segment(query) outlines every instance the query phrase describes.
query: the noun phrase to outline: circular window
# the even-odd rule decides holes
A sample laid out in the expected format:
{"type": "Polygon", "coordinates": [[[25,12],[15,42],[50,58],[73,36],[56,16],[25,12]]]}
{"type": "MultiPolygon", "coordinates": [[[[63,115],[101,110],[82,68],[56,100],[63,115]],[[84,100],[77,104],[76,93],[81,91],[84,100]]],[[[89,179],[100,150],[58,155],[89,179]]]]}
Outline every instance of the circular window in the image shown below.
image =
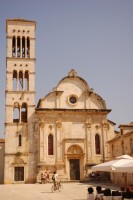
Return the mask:
{"type": "Polygon", "coordinates": [[[73,105],[77,103],[77,97],[73,95],[68,98],[70,104],[74,104],[73,105]]]}

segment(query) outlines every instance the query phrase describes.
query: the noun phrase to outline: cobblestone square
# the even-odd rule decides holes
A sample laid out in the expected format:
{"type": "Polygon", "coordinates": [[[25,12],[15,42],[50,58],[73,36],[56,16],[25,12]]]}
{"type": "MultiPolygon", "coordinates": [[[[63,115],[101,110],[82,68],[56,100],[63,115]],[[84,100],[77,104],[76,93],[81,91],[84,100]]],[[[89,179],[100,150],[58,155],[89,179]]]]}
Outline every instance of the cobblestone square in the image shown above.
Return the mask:
{"type": "MultiPolygon", "coordinates": [[[[93,186],[88,184],[89,183],[63,183],[63,188],[61,192],[57,191],[53,193],[51,191],[52,183],[47,183],[49,184],[16,184],[4,185],[0,185],[0,200],[42,200],[86,200],[87,194],[87,189],[90,185],[94,188],[94,193],[95,191],[95,185],[93,186]]],[[[114,187],[114,188],[110,186],[111,189],[119,189],[114,187]]],[[[105,185],[102,187],[104,188],[107,186],[105,185]]]]}

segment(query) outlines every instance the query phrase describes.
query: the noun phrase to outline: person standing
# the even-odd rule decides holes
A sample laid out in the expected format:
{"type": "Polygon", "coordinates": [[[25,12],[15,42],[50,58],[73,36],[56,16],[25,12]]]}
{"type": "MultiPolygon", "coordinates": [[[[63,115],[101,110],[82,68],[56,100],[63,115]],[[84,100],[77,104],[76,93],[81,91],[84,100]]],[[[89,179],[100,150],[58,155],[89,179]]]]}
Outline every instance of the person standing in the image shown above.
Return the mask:
{"type": "Polygon", "coordinates": [[[56,170],[53,174],[52,179],[54,183],[55,186],[58,182],[58,173],[57,175],[56,170]]]}

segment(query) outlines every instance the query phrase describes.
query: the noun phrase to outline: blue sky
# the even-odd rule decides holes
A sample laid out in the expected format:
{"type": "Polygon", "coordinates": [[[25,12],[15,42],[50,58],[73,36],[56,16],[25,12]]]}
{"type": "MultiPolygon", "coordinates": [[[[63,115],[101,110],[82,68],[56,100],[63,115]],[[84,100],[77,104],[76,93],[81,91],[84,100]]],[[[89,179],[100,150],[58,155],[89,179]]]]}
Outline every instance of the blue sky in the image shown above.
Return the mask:
{"type": "Polygon", "coordinates": [[[119,124],[126,124],[133,121],[133,0],[59,0],[5,0],[0,0],[0,65],[1,69],[0,78],[0,98],[1,102],[0,107],[0,137],[4,137],[5,105],[5,92],[6,70],[6,19],[19,18],[23,18],[29,20],[34,20],[37,22],[36,37],[36,106],[38,101],[38,100],[44,96],[54,88],[63,77],[67,76],[68,72],[73,68],[77,71],[78,75],[87,81],[88,85],[106,101],[107,108],[112,110],[108,117],[108,119],[116,123],[116,131],[119,124]]]}

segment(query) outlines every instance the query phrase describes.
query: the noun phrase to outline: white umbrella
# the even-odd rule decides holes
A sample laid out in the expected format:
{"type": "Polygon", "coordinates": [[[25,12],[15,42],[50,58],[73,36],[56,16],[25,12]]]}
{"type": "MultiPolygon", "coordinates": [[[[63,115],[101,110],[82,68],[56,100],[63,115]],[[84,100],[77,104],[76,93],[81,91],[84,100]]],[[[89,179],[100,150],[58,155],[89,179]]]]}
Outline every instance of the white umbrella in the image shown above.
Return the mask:
{"type": "Polygon", "coordinates": [[[133,158],[127,155],[124,155],[120,156],[115,158],[117,159],[103,163],[97,165],[92,167],[92,170],[95,171],[100,171],[115,172],[123,172],[121,173],[125,172],[126,174],[126,178],[125,176],[126,180],[125,179],[126,183],[126,188],[127,186],[127,173],[133,173],[133,158]]]}
{"type": "Polygon", "coordinates": [[[116,161],[117,160],[114,160],[110,161],[96,165],[92,167],[92,170],[95,171],[104,171],[111,172],[115,169],[111,167],[113,166],[113,165],[116,161]]]}
{"type": "MultiPolygon", "coordinates": [[[[131,167],[133,164],[133,158],[127,155],[121,155],[123,156],[116,157],[116,159],[114,160],[99,164],[92,167],[92,170],[95,171],[100,171],[115,172],[129,172],[127,168],[128,163],[130,167],[131,168],[133,167],[131,167]]],[[[130,170],[131,174],[133,171],[133,169],[131,169],[130,170]]]]}
{"type": "Polygon", "coordinates": [[[129,173],[133,173],[133,160],[132,160],[128,163],[126,163],[121,166],[117,166],[115,167],[117,172],[121,172],[125,173],[123,172],[129,173]]]}

